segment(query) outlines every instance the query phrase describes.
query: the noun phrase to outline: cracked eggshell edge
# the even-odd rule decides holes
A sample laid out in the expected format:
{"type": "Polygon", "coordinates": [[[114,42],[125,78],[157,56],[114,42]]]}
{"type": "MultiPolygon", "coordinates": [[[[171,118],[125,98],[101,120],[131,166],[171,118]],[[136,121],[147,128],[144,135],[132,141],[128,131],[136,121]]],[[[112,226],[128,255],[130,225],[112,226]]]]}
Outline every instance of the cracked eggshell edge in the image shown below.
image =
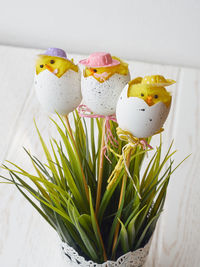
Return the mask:
{"type": "Polygon", "coordinates": [[[81,92],[81,74],[80,69],[77,73],[72,70],[69,70],[65,73],[59,78],[47,70],[45,70],[38,75],[35,74],[34,85],[37,97],[39,101],[42,106],[47,112],[54,113],[58,113],[61,115],[66,115],[73,111],[80,103],[82,99],[81,92]]]}
{"type": "Polygon", "coordinates": [[[146,138],[151,136],[155,134],[162,128],[168,116],[170,110],[171,104],[168,108],[164,103],[160,102],[152,106],[148,106],[148,104],[143,100],[139,98],[135,97],[128,97],[127,94],[129,85],[126,85],[121,94],[118,100],[116,110],[116,116],[119,127],[123,130],[129,131],[133,135],[138,138],[146,138]]]}

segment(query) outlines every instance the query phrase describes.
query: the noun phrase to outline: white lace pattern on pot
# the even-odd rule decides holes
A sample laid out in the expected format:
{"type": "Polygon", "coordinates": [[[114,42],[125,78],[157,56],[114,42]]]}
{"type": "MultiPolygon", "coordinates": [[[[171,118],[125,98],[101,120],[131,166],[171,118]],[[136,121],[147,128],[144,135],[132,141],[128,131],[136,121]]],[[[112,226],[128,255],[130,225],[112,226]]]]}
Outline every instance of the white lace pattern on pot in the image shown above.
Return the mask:
{"type": "Polygon", "coordinates": [[[65,243],[63,241],[62,246],[62,250],[64,255],[64,259],[66,263],[70,263],[71,266],[90,267],[115,267],[119,266],[128,267],[142,267],[144,264],[147,258],[149,251],[151,242],[151,238],[147,244],[146,244],[144,248],[141,248],[135,251],[126,253],[120,257],[115,261],[108,261],[101,264],[98,264],[90,260],[91,261],[86,261],[84,257],[80,256],[74,249],[65,243]]]}

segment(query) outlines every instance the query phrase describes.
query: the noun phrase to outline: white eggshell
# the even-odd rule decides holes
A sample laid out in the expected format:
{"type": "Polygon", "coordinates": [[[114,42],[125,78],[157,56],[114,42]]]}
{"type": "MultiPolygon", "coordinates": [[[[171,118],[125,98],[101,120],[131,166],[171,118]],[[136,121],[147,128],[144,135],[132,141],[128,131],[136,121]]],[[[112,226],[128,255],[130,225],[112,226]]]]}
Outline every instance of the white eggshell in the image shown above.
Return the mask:
{"type": "Polygon", "coordinates": [[[59,78],[48,70],[44,70],[39,74],[35,76],[34,82],[35,86],[36,94],[40,103],[47,112],[53,113],[57,112],[61,115],[66,115],[74,110],[80,103],[82,99],[81,92],[81,75],[80,71],[76,72],[72,70],[69,70],[59,78]]]}
{"type": "Polygon", "coordinates": [[[121,92],[126,84],[130,81],[130,74],[128,73],[127,75],[113,74],[109,79],[102,83],[101,83],[91,76],[87,77],[82,76],[81,83],[81,87],[83,99],[83,103],[93,112],[96,114],[107,116],[110,115],[115,114],[117,101],[121,92]]]}
{"type": "Polygon", "coordinates": [[[122,92],[119,98],[116,109],[116,117],[120,128],[128,131],[138,138],[145,138],[153,135],[162,128],[163,125],[167,118],[171,106],[167,107],[164,103],[160,102],[152,106],[150,106],[143,100],[139,98],[135,97],[128,97],[127,94],[128,88],[128,84],[122,92]]]}

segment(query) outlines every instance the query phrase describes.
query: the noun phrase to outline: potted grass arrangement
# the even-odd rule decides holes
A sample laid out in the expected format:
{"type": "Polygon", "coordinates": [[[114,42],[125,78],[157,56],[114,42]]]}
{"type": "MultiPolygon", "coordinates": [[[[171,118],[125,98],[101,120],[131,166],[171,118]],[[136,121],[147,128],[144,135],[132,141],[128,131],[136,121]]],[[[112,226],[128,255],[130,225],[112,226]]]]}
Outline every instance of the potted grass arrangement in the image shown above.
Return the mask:
{"type": "MultiPolygon", "coordinates": [[[[19,191],[51,226],[59,235],[65,261],[75,266],[132,266],[136,267],[143,266],[148,254],[153,234],[158,220],[163,210],[167,189],[171,176],[178,166],[174,167],[172,143],[165,155],[162,155],[162,142],[155,148],[152,156],[147,158],[147,153],[152,148],[149,143],[153,134],[158,132],[167,117],[170,105],[162,111],[159,103],[160,121],[156,120],[156,125],[153,130],[145,126],[146,124],[137,125],[134,120],[134,110],[131,110],[131,117],[126,114],[126,109],[123,105],[124,100],[129,112],[132,107],[138,110],[137,103],[127,101],[128,96],[134,100],[139,97],[132,94],[132,85],[135,91],[141,90],[142,78],[131,81],[123,90],[116,105],[116,119],[108,113],[96,117],[93,110],[88,118],[86,113],[75,110],[73,114],[73,122],[69,120],[67,114],[73,110],[79,103],[70,103],[64,111],[61,103],[57,107],[59,123],[51,118],[60,136],[59,140],[51,138],[47,145],[36,124],[37,133],[47,161],[42,163],[38,157],[25,150],[33,165],[33,172],[29,173],[22,167],[10,162],[2,165],[9,173],[10,177],[1,177],[10,183],[14,184],[19,191]],[[136,133],[131,129],[133,123],[136,133]],[[130,94],[127,94],[127,88],[130,94]]],[[[153,84],[159,83],[159,88],[171,82],[169,80],[161,81],[157,75],[153,84]]],[[[49,52],[38,59],[40,68],[42,64],[40,60],[54,60],[49,52]]],[[[45,81],[50,86],[49,80],[54,79],[57,73],[52,69],[45,81]]],[[[74,63],[70,61],[71,67],[77,76],[79,70],[74,67],[74,63]]],[[[55,98],[50,98],[46,106],[52,108],[51,100],[55,102],[55,98]]],[[[68,61],[65,55],[57,54],[55,58],[61,58],[68,61]]],[[[153,113],[150,118],[154,120],[153,113]]],[[[40,84],[39,78],[36,84],[40,84]]],[[[154,90],[148,86],[148,90],[154,90]]],[[[39,70],[36,75],[40,74],[39,70]]],[[[73,80],[77,77],[73,76],[73,80]]]]}

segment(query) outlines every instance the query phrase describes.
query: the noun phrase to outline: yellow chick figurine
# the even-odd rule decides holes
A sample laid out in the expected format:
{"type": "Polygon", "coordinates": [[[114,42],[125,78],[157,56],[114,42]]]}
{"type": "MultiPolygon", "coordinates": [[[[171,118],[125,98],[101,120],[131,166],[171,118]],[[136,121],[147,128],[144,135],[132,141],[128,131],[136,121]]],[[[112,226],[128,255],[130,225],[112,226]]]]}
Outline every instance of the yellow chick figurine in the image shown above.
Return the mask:
{"type": "Polygon", "coordinates": [[[174,81],[169,79],[165,79],[163,76],[159,75],[154,75],[150,76],[145,76],[143,80],[141,77],[139,77],[129,82],[128,95],[128,97],[137,97],[142,99],[150,106],[151,106],[159,102],[163,102],[168,108],[171,103],[171,96],[169,92],[164,88],[164,86],[168,86],[176,82],[174,81]]]}
{"type": "Polygon", "coordinates": [[[73,62],[69,60],[65,60],[67,59],[63,57],[45,55],[43,54],[38,57],[36,64],[36,73],[37,75],[41,73],[42,71],[47,70],[48,70],[54,74],[59,78],[68,70],[71,69],[76,72],[78,72],[78,66],[73,63],[73,62]]]}
{"type": "Polygon", "coordinates": [[[121,63],[120,64],[107,67],[94,68],[88,67],[85,68],[83,73],[84,77],[87,77],[92,76],[98,81],[101,83],[105,82],[107,80],[113,75],[116,73],[122,75],[127,75],[129,72],[128,68],[128,64],[124,62],[120,59],[114,56],[111,58],[117,61],[121,63]]]}
{"type": "Polygon", "coordinates": [[[80,61],[80,64],[84,65],[85,67],[81,81],[81,87],[83,99],[83,103],[93,112],[98,115],[109,116],[115,114],[116,110],[116,106],[118,98],[121,92],[125,86],[130,80],[130,75],[128,67],[128,64],[124,62],[118,58],[113,56],[109,53],[101,52],[97,52],[90,55],[89,58],[80,61]]]}
{"type": "Polygon", "coordinates": [[[68,59],[64,50],[57,48],[49,48],[45,53],[38,56],[36,63],[35,86],[37,96],[39,101],[46,111],[53,113],[57,112],[61,115],[66,115],[74,110],[80,103],[82,98],[81,93],[81,73],[79,70],[78,66],[68,59]]]}
{"type": "Polygon", "coordinates": [[[129,84],[125,87],[120,96],[117,105],[116,111],[116,115],[119,126],[122,130],[130,132],[134,137],[140,138],[144,138],[149,137],[157,133],[162,131],[162,127],[168,115],[170,109],[172,97],[165,87],[171,85],[176,82],[174,80],[166,79],[160,75],[154,75],[150,76],[146,76],[143,78],[139,77],[129,82],[129,84]]]}

